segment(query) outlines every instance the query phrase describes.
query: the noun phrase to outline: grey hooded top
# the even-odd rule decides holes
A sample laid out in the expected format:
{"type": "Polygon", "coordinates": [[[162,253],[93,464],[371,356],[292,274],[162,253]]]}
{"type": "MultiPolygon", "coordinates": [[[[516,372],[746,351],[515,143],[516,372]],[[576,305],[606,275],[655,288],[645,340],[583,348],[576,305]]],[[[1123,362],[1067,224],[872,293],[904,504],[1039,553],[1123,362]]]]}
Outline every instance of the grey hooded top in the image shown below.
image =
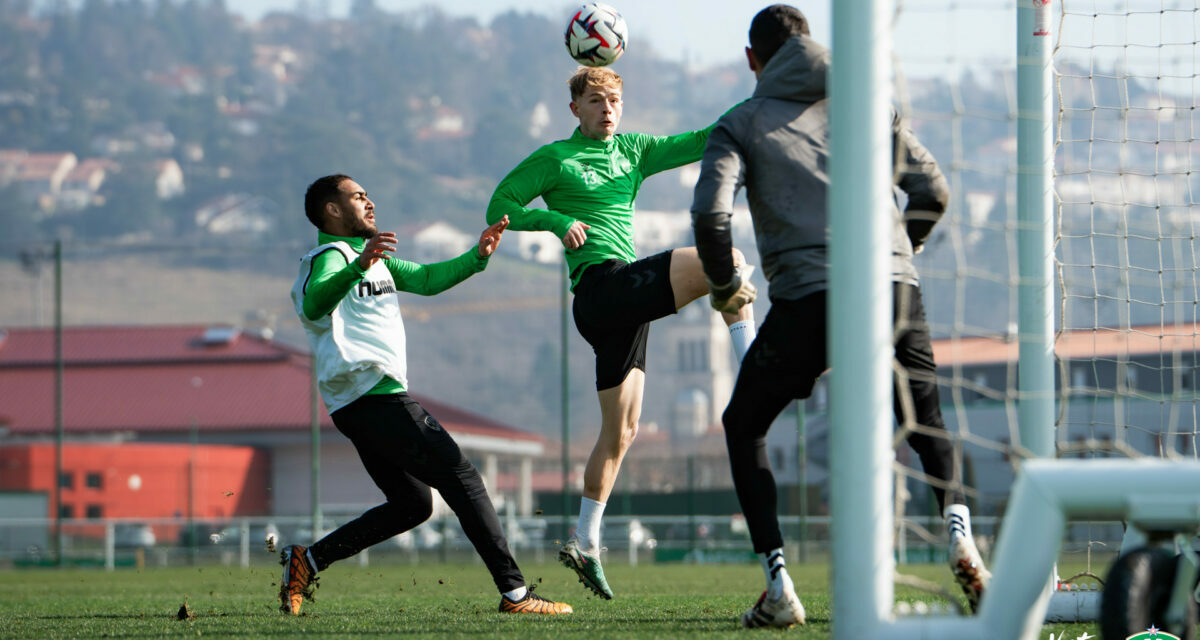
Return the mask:
{"type": "MultiPolygon", "coordinates": [[[[827,224],[828,164],[830,149],[826,80],[830,52],[807,36],[795,36],[782,46],[763,69],[753,97],[729,111],[718,121],[708,140],[694,197],[692,216],[698,230],[705,215],[729,218],[738,189],[745,186],[770,299],[794,300],[827,288],[827,224]]],[[[931,154],[918,142],[914,134],[893,115],[894,181],[909,198],[904,216],[893,206],[892,280],[917,285],[918,274],[912,263],[913,247],[921,245],[945,209],[949,196],[948,185],[931,154]]],[[[728,282],[732,275],[709,272],[713,265],[705,263],[706,272],[712,282],[728,282]]]]}

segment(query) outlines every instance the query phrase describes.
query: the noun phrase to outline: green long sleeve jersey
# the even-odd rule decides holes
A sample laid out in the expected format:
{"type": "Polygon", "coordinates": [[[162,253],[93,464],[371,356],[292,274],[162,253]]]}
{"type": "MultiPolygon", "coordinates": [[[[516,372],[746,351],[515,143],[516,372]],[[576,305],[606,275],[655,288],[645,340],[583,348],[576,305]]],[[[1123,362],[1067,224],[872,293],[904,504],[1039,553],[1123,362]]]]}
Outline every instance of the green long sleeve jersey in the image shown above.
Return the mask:
{"type": "MultiPolygon", "coordinates": [[[[390,257],[383,260],[394,281],[397,290],[422,295],[435,295],[455,286],[472,275],[485,269],[489,258],[479,256],[476,246],[456,258],[437,263],[421,264],[390,257]]],[[[303,313],[311,321],[330,313],[361,281],[365,272],[359,266],[356,260],[347,261],[341,251],[324,251],[314,258],[303,300],[303,313]]],[[[365,244],[364,238],[343,237],[319,232],[318,245],[342,241],[360,254],[365,244]]],[[[396,393],[406,390],[399,381],[386,377],[367,394],[396,393]]]]}
{"type": "Polygon", "coordinates": [[[578,249],[565,251],[574,289],[586,266],[615,258],[628,263],[636,260],[633,230],[634,202],[643,180],[651,175],[699,160],[703,154],[711,127],[671,136],[655,136],[633,133],[616,135],[606,141],[588,138],[577,129],[569,139],[556,141],[540,148],[519,164],[498,184],[485,215],[490,225],[508,215],[512,231],[550,231],[561,239],[577,219],[589,225],[586,242],[578,249]],[[530,208],[526,205],[540,196],[549,209],[530,208]]]}

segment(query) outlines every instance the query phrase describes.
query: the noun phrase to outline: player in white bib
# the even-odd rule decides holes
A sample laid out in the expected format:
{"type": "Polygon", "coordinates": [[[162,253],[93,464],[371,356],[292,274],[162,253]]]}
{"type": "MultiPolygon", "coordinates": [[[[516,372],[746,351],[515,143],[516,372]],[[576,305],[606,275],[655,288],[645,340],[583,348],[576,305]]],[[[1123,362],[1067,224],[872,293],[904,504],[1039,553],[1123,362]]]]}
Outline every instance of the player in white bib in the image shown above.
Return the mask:
{"type": "Polygon", "coordinates": [[[449,289],[485,267],[509,221],[504,218],[483,231],[479,243],[457,258],[434,264],[419,264],[394,258],[396,235],[377,230],[374,206],[364,189],[347,175],[321,177],[308,188],[305,200],[306,215],[318,230],[319,245],[303,257],[291,297],[313,350],[319,389],[336,428],[352,441],[368,473],[387,500],[307,547],[293,544],[282,550],[283,576],[279,591],[284,613],[299,614],[303,600],[312,596],[317,573],[335,562],[411,529],[431,517],[433,487],[454,512],[502,594],[498,611],[514,613],[571,614],[572,606],[547,600],[530,591],[510,552],[497,515],[479,473],[440,424],[408,394],[405,335],[398,299],[399,291],[430,295],[449,289]]]}

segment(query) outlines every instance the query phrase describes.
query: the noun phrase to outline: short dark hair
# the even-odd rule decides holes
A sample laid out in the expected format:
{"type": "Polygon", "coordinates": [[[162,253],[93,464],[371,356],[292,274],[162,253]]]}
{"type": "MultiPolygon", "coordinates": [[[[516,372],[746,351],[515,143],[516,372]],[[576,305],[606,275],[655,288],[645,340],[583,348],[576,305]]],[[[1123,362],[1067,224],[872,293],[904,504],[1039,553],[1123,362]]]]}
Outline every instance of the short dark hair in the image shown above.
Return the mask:
{"type": "Polygon", "coordinates": [[[325,204],[336,200],[339,196],[339,185],[346,180],[353,180],[350,176],[342,174],[335,174],[318,178],[308,187],[305,197],[305,213],[307,217],[317,229],[323,230],[325,204]]]}
{"type": "Polygon", "coordinates": [[[804,15],[794,7],[782,4],[776,4],[764,8],[753,18],[749,32],[749,38],[751,49],[759,64],[765,66],[788,39],[796,35],[810,35],[809,25],[804,15]]]}

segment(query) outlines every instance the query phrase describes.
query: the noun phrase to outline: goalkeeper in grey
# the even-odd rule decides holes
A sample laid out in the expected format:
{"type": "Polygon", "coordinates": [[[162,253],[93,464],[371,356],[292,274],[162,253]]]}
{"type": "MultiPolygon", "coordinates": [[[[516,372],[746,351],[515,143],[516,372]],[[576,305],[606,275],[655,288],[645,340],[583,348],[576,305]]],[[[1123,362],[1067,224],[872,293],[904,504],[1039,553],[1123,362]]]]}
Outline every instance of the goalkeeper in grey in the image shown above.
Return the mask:
{"type": "MultiPolygon", "coordinates": [[[[807,21],[800,11],[787,5],[773,5],[759,12],[752,21],[746,55],[758,82],[753,97],[724,115],[710,134],[691,208],[697,247],[716,307],[735,303],[743,279],[731,262],[731,219],[735,195],[744,186],[772,306],[743,361],[723,422],[736,491],[767,580],[767,591],[741,619],[746,627],[802,624],[804,613],[784,564],[783,543],[776,512],[776,487],[766,452],[766,434],[773,420],[791,400],[807,398],[827,366],[826,292],[828,280],[829,102],[825,91],[830,52],[811,38],[807,21]]],[[[949,187],[934,158],[895,113],[892,118],[895,184],[908,196],[904,213],[895,208],[891,264],[894,295],[895,357],[906,373],[905,389],[897,380],[895,412],[930,481],[950,531],[950,566],[973,607],[977,605],[990,577],[975,546],[953,447],[944,431],[935,376],[936,368],[912,255],[920,250],[949,202],[949,187]],[[911,394],[913,415],[903,415],[901,393],[911,394]]]]}

